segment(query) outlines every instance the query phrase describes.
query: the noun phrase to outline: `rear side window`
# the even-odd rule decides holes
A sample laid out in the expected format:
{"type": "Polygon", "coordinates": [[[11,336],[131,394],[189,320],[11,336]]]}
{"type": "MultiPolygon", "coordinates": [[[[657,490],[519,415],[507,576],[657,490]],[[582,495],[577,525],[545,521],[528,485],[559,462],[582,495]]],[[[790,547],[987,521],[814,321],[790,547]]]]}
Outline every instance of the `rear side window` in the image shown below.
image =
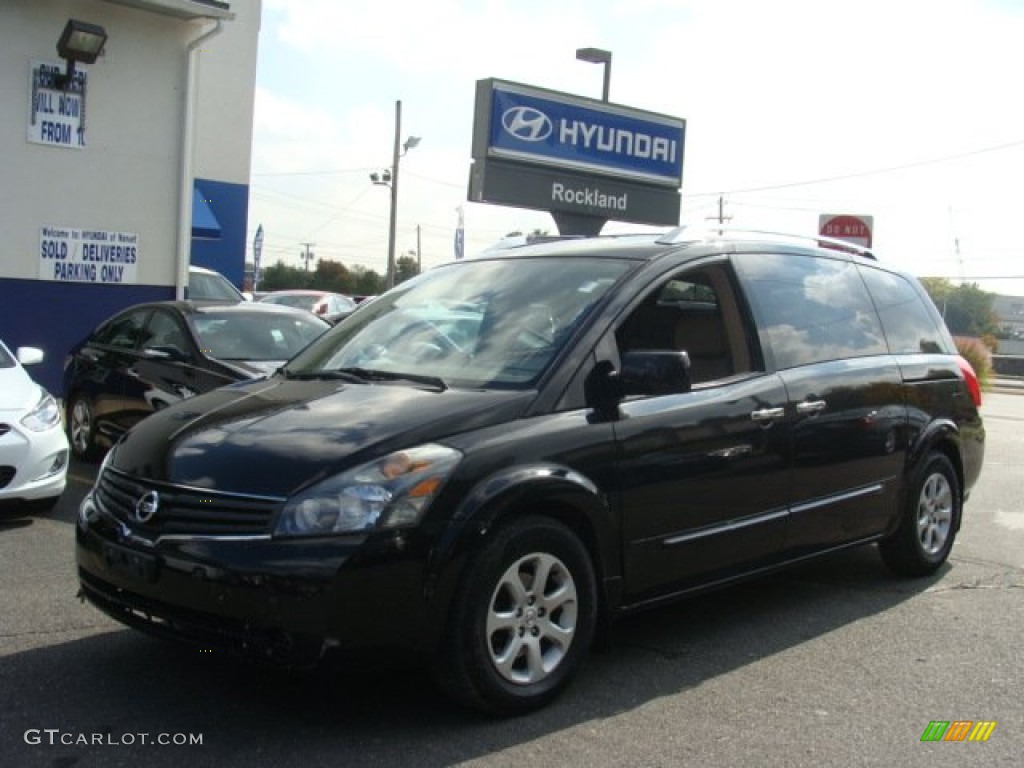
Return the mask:
{"type": "Polygon", "coordinates": [[[877,308],[891,352],[895,354],[920,353],[939,353],[943,351],[943,336],[924,300],[912,284],[902,276],[871,267],[860,267],[861,272],[877,308]]]}
{"type": "Polygon", "coordinates": [[[794,254],[745,254],[737,257],[736,262],[750,294],[750,302],[766,345],[779,369],[852,357],[886,354],[888,350],[874,306],[855,264],[845,260],[794,254]]]}

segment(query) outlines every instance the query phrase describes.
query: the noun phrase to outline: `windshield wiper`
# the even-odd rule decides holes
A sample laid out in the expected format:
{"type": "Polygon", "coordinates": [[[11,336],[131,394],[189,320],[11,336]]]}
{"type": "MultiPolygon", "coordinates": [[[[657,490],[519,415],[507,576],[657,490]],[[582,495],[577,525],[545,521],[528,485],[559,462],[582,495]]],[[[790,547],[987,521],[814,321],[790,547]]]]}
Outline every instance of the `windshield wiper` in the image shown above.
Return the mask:
{"type": "Polygon", "coordinates": [[[358,377],[364,381],[408,381],[427,385],[442,391],[446,391],[448,387],[441,377],[426,375],[370,369],[359,367],[348,367],[337,369],[337,373],[352,375],[358,377]]]}
{"type": "Polygon", "coordinates": [[[370,379],[366,376],[360,376],[354,369],[348,370],[323,370],[301,371],[293,371],[286,368],[282,368],[278,370],[286,378],[292,380],[341,380],[354,383],[367,383],[370,379]]]}

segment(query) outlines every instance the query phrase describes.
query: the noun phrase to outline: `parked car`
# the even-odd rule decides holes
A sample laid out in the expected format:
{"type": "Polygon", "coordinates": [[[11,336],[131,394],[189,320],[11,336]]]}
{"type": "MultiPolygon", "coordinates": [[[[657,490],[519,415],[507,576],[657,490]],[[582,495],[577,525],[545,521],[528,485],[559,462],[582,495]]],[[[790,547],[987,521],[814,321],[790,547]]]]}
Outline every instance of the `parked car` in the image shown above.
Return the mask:
{"type": "Polygon", "coordinates": [[[67,409],[67,428],[73,453],[82,458],[95,458],[101,447],[108,446],[140,420],[158,409],[230,383],[267,376],[331,326],[324,321],[301,310],[254,303],[221,304],[167,301],[135,305],[105,321],[72,349],[64,365],[63,384],[67,409]]]}
{"type": "Polygon", "coordinates": [[[32,347],[19,347],[15,354],[0,340],[0,504],[46,511],[54,506],[65,489],[68,460],[68,443],[63,431],[58,403],[47,391],[33,380],[23,366],[36,365],[44,359],[43,350],[32,347]]]}
{"type": "Polygon", "coordinates": [[[117,443],[79,510],[76,549],[82,595],[122,623],[161,635],[290,664],[316,661],[329,651],[398,650],[422,654],[442,688],[466,704],[494,713],[519,713],[541,706],[562,691],[580,668],[596,635],[625,613],[750,578],[844,548],[876,543],[885,563],[898,575],[925,577],[945,563],[962,521],[963,505],[982,468],[985,435],[978,378],[957,351],[935,307],[915,279],[868,256],[818,247],[818,240],[680,232],[542,243],[445,265],[400,284],[321,337],[269,378],[219,390],[154,414],[117,443]]]}
{"type": "Polygon", "coordinates": [[[223,275],[213,270],[192,265],[189,269],[189,281],[186,299],[193,301],[236,302],[251,300],[223,275]]]}
{"type": "Polygon", "coordinates": [[[270,292],[260,297],[257,301],[304,309],[322,317],[333,325],[346,317],[354,311],[357,305],[355,301],[346,295],[322,291],[295,289],[297,290],[283,290],[270,292]]]}

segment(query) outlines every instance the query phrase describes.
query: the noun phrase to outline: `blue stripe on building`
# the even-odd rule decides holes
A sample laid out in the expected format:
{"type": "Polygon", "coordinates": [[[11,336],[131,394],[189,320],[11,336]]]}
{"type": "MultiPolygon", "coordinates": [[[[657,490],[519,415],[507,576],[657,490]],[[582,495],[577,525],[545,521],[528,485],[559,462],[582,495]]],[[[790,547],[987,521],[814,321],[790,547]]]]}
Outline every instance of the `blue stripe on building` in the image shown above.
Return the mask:
{"type": "MultiPolygon", "coordinates": [[[[86,284],[0,277],[0,337],[14,351],[19,345],[43,348],[45,360],[28,370],[34,379],[56,396],[62,396],[62,375],[64,358],[70,349],[102,321],[129,306],[142,302],[174,299],[175,286],[86,284]]],[[[196,186],[220,228],[220,237],[202,238],[193,233],[191,260],[193,264],[219,271],[240,288],[243,282],[246,245],[248,186],[197,178],[196,186]]],[[[143,246],[140,259],[148,258],[143,246]]]]}

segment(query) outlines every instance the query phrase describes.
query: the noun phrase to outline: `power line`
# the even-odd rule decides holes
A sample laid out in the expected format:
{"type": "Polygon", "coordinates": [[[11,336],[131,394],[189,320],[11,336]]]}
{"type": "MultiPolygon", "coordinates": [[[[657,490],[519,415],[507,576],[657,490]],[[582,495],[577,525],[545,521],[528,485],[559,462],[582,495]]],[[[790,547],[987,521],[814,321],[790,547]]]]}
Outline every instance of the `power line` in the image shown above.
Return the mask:
{"type": "Polygon", "coordinates": [[[1016,147],[1024,146],[1024,140],[1016,141],[936,158],[841,175],[755,187],[712,192],[692,193],[687,197],[707,197],[727,194],[732,195],[753,192],[758,192],[820,184],[888,173],[952,161],[982,154],[994,152],[1016,147]]]}
{"type": "Polygon", "coordinates": [[[306,176],[319,175],[337,175],[353,173],[365,173],[376,169],[373,167],[367,168],[355,168],[332,170],[304,171],[272,172],[255,172],[250,174],[251,176],[268,177],[306,176]]]}

